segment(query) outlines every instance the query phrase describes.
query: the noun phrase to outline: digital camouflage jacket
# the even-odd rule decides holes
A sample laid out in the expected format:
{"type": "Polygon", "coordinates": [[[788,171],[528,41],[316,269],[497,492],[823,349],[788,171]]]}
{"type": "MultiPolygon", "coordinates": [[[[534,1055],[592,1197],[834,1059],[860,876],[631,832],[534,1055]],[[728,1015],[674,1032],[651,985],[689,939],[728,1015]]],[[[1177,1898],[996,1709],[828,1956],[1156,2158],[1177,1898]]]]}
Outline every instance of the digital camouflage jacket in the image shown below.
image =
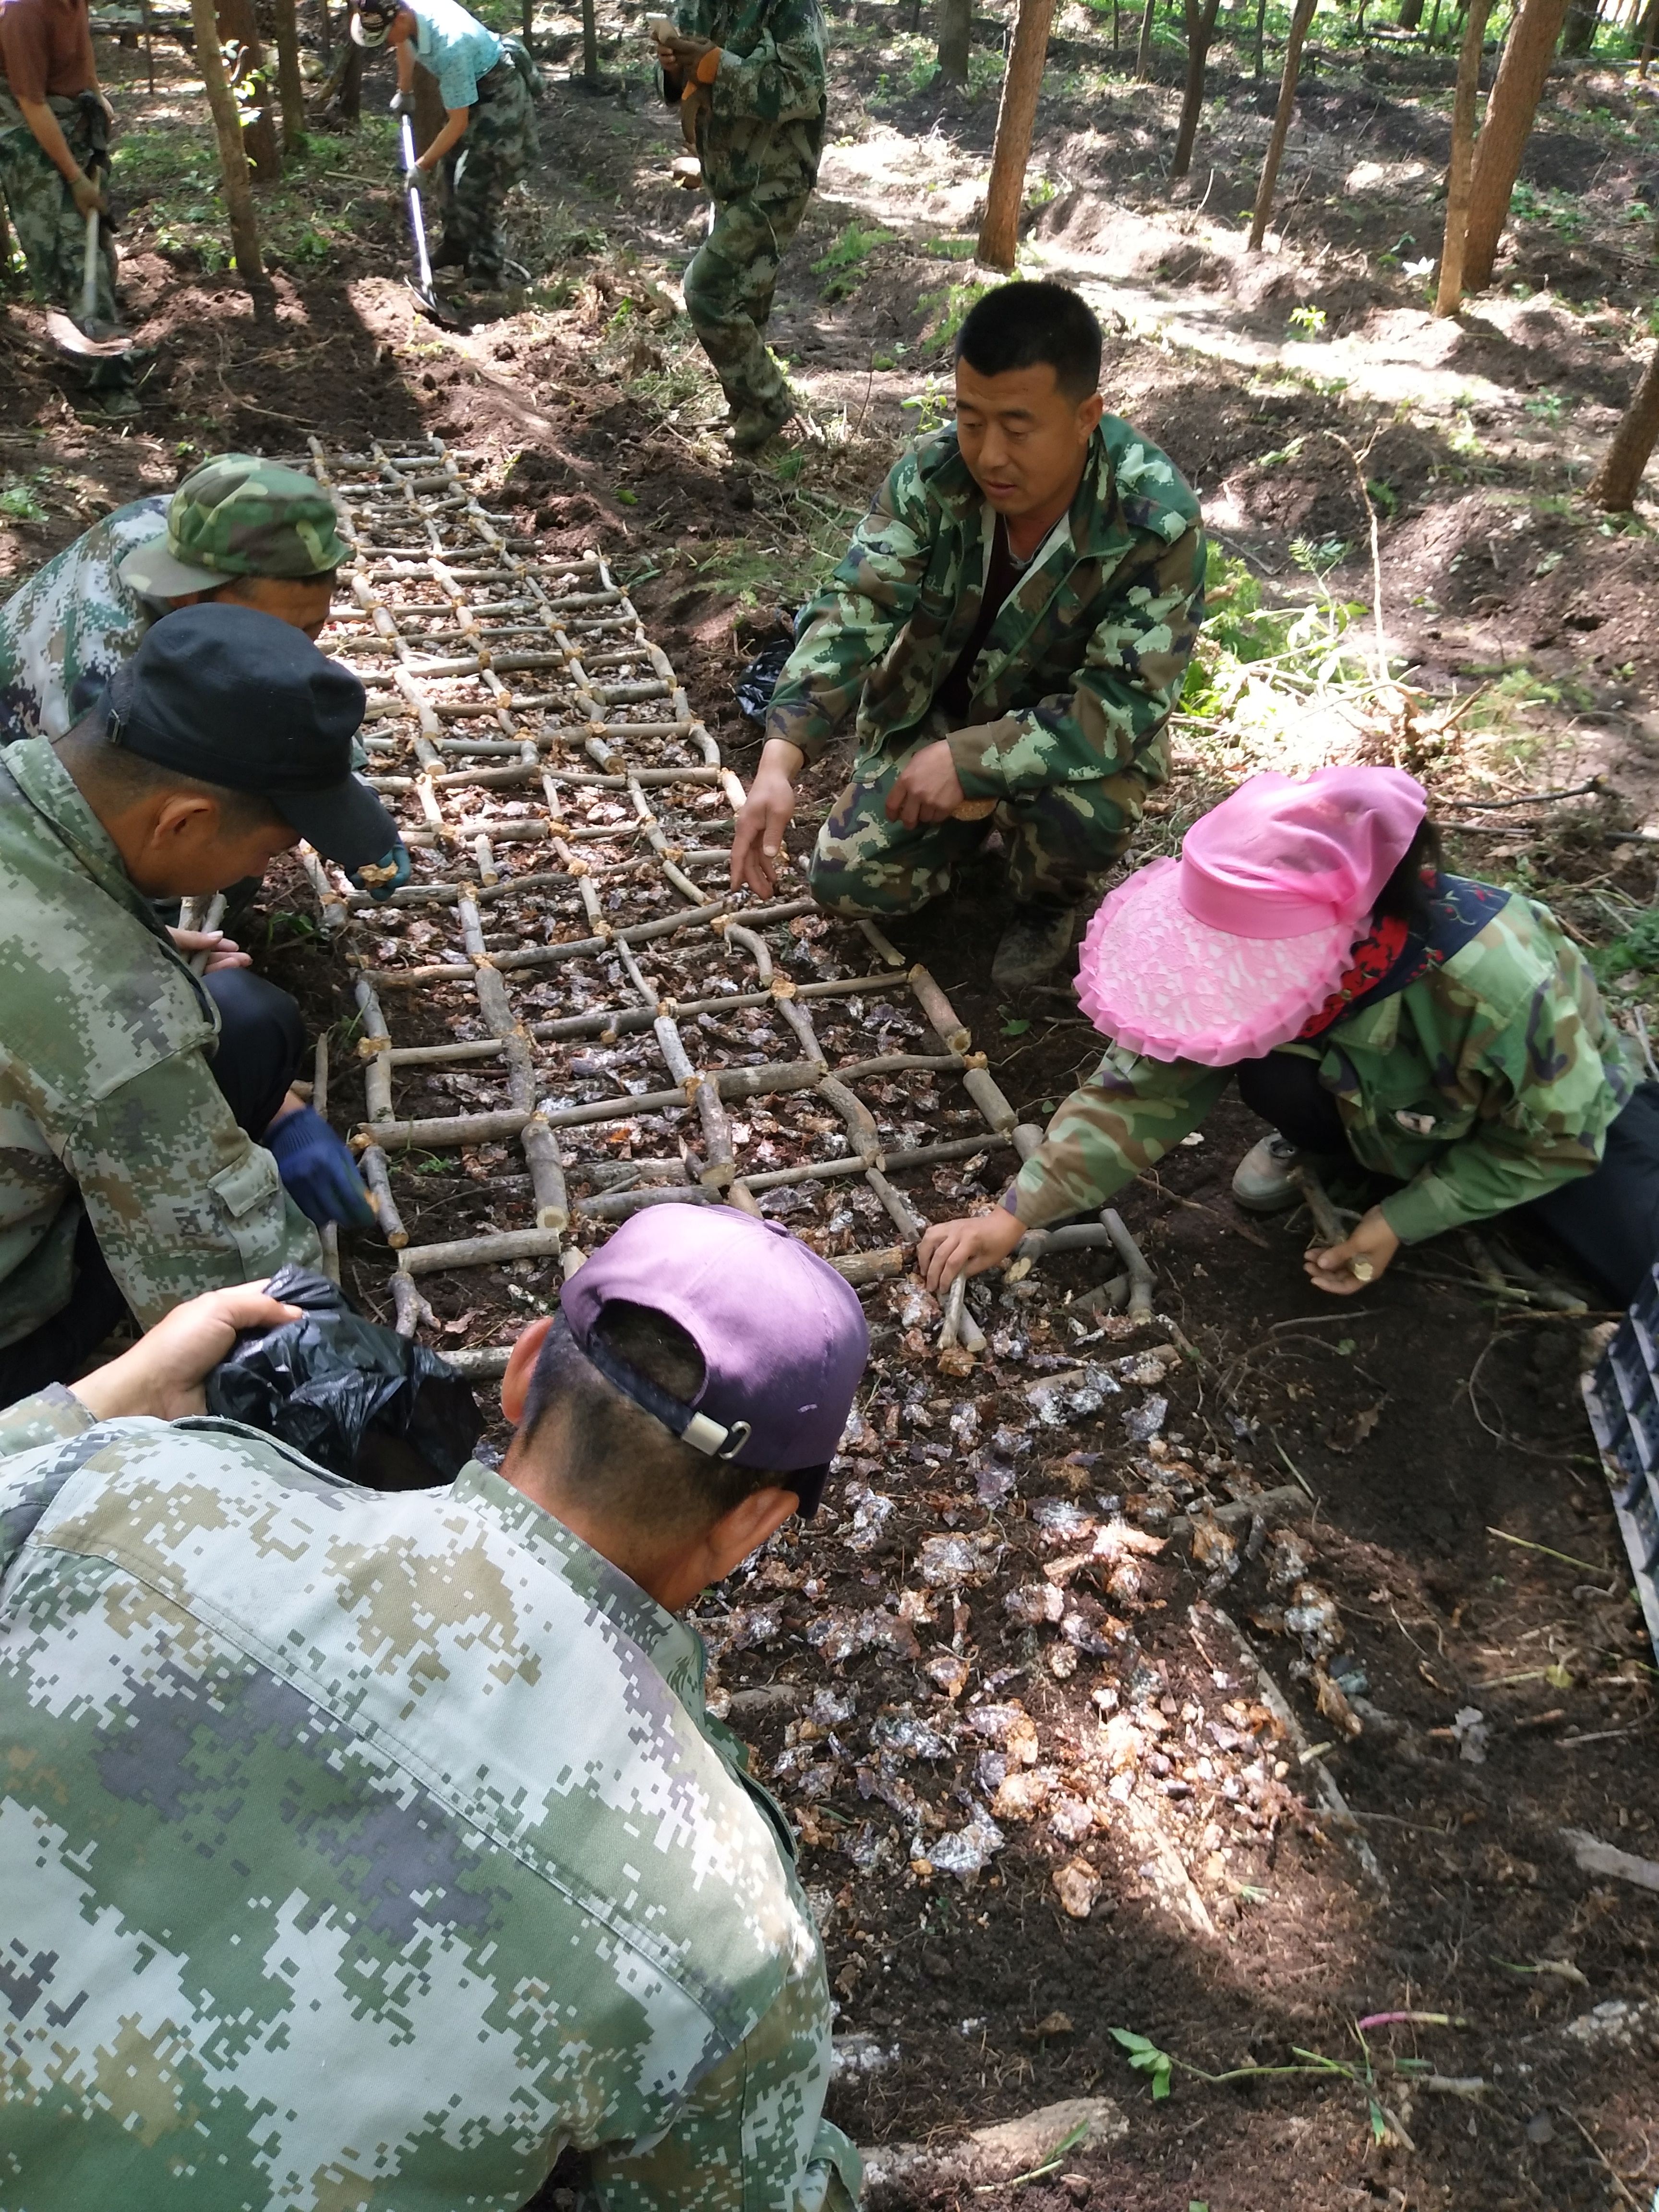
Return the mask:
{"type": "MultiPolygon", "coordinates": [[[[1406,1244],[1501,1213],[1590,1171],[1600,1163],[1607,1127],[1631,1096],[1635,1081],[1588,965],[1546,908],[1513,894],[1462,948],[1395,994],[1360,1004],[1312,1041],[1279,1048],[1318,1061],[1320,1081],[1334,1097],[1352,1150],[1363,1166],[1405,1184],[1381,1203],[1388,1224],[1406,1244]]],[[[1042,1146],[1024,1165],[1012,1192],[1018,1218],[1035,1228],[1102,1206],[1197,1127],[1225,1090],[1231,1071],[1153,1060],[1114,1047],[1092,1078],[1063,1101],[1042,1146]]]]}
{"type": "Polygon", "coordinates": [[[58,1389],[0,1418],[0,1882],[9,1942],[0,1949],[0,2075],[6,2203],[35,2212],[516,2212],[568,2143],[593,2152],[589,2207],[622,2212],[839,2212],[859,2188],[857,2152],[820,2118],[829,2070],[830,2011],[821,1947],[780,1814],[744,1773],[742,1747],[703,1712],[704,1650],[695,1634],[495,1473],[472,1462],[447,1490],[380,1495],[338,1480],[270,1439],[226,1421],[92,1420],[58,1389]]]}
{"type": "Polygon", "coordinates": [[[134,654],[152,622],[171,611],[172,602],[137,595],[118,575],[119,563],[138,546],[160,538],[166,529],[169,495],[142,499],[112,511],[42,568],[0,606],[0,744],[37,735],[62,736],[97,698],[110,675],[134,654]]]}
{"type": "MultiPolygon", "coordinates": [[[[1106,415],[1094,434],[1066,526],[1054,534],[1005,602],[973,670],[972,724],[949,741],[965,794],[1001,798],[1114,775],[1133,761],[1168,772],[1152,749],[1177,700],[1202,615],[1206,550],[1197,502],[1168,458],[1121,419],[1106,415]]],[[[860,756],[901,750],[912,740],[972,633],[979,612],[994,519],[948,428],[906,453],[892,469],[831,580],[805,611],[797,643],[775,692],[766,731],[816,759],[845,716],[857,708],[860,756]]]]}
{"type": "Polygon", "coordinates": [[[716,203],[749,197],[763,205],[793,199],[813,189],[823,144],[826,112],[824,22],[817,0],[679,0],[674,16],[682,35],[708,39],[722,49],[722,60],[697,123],[697,149],[707,188],[716,203]]]}
{"type": "Polygon", "coordinates": [[[44,737],[0,752],[0,1346],[17,1341],[70,1303],[75,1239],[83,1204],[115,1280],[144,1328],[189,1296],[266,1276],[284,1263],[319,1264],[316,1232],[283,1191],[274,1160],[238,1127],[208,1064],[218,1035],[218,1012],[130,879],[111,841],[44,737]]]}

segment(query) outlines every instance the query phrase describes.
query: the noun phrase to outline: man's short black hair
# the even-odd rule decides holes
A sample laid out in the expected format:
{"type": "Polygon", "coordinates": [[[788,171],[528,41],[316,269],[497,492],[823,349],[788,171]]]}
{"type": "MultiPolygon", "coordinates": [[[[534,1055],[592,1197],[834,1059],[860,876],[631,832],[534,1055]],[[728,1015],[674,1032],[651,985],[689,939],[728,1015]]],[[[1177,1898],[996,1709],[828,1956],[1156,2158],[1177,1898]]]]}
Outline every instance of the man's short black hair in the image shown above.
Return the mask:
{"type": "Polygon", "coordinates": [[[1103,349],[1101,326],[1079,294],[1056,283],[1013,281],[990,291],[978,301],[964,319],[956,343],[955,357],[987,379],[1044,364],[1052,367],[1060,392],[1079,404],[1097,390],[1103,349]]]}
{"type": "MultiPolygon", "coordinates": [[[[714,1459],[683,1443],[606,1379],[575,1344],[565,1318],[560,1314],[541,1347],[530,1376],[514,1449],[534,1456],[538,1431],[556,1413],[564,1416],[560,1471],[564,1483],[592,1507],[615,1522],[655,1528],[705,1528],[757,1490],[789,1482],[789,1477],[714,1459]]],[[[702,1386],[703,1358],[690,1334],[668,1316],[627,1302],[613,1300],[604,1307],[593,1331],[612,1352],[668,1394],[690,1403],[702,1386]]]]}

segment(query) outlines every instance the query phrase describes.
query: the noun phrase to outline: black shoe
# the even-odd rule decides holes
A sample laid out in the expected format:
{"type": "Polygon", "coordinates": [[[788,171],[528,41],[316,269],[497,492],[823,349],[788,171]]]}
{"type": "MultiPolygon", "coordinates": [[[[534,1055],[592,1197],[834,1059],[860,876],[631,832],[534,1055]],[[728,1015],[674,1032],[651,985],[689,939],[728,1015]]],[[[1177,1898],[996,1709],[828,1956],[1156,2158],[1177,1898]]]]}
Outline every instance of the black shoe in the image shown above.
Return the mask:
{"type": "Polygon", "coordinates": [[[467,250],[463,244],[446,239],[430,256],[430,265],[434,270],[442,268],[464,268],[467,262],[467,250]]]}

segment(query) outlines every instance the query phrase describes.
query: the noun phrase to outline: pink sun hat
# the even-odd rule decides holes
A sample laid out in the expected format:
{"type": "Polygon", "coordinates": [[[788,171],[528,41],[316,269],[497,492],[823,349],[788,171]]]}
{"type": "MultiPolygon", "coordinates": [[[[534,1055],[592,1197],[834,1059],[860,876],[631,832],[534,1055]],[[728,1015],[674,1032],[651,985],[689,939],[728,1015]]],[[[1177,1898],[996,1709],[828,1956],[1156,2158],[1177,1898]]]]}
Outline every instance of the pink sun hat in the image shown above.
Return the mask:
{"type": "Polygon", "coordinates": [[[1090,1020],[1112,1041],[1163,1062],[1185,1059],[1215,1068],[1259,1057],[1294,1037],[1337,988],[1382,888],[1408,849],[1428,810],[1425,788],[1405,772],[1379,766],[1325,769],[1299,781],[1273,771],[1254,776],[1188,830],[1179,860],[1155,860],[1111,892],[1093,918],[1081,945],[1077,996],[1090,1020]]]}

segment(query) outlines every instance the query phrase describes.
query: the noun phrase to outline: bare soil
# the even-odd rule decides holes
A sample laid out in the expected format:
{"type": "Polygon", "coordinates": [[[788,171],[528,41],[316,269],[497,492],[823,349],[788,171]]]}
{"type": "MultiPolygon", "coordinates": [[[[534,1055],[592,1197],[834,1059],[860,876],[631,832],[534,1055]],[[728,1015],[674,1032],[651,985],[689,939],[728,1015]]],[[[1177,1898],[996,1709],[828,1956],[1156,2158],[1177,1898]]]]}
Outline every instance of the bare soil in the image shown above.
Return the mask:
{"type": "MultiPolygon", "coordinates": [[[[1065,2096],[1110,2094],[1130,2116],[1122,2142],[982,2203],[1221,2212],[1645,2203],[1659,2078],[1655,1897],[1578,1871],[1564,1826],[1655,1856],[1654,1679],[1578,1400],[1579,1323],[1494,1306],[1456,1249],[1427,1248],[1334,1312],[1305,1286],[1299,1235],[1235,1212],[1228,1177],[1259,1128],[1233,1101],[1121,1206],[1159,1273],[1158,1304],[1194,1350],[1051,1426],[1028,1395],[1045,1375],[1176,1340],[1162,1326],[1097,1341],[1064,1314],[1027,1328],[1019,1285],[985,1316],[994,1352],[965,1379],[937,1371],[931,1317],[901,1289],[872,1293],[873,1384],[844,1480],[862,1486],[705,1603],[720,1690],[803,1831],[803,1868],[823,1918],[845,2057],[830,2112],[861,2142],[929,2141],[1065,2096]],[[1360,1733],[1319,1692],[1277,1540],[1227,1573],[1175,1541],[1185,1505],[1273,1490],[1302,1498],[1305,1629],[1360,1733]],[[1127,2027],[1205,2071],[1374,2057],[1381,2136],[1353,2080],[1301,2075],[1212,2085],[1185,2071],[1158,2104],[1110,2038],[1127,2027]],[[1217,1608],[1250,1636],[1352,1808],[1381,1883],[1327,1811],[1217,1608]],[[995,1806],[1004,1842],[972,1882],[945,1869],[973,1807],[995,1806]],[[1088,1521],[1161,1544],[1052,1580],[1088,1521]],[[1476,2093],[1429,2089],[1393,2063],[1417,2057],[1476,2093]],[[1402,2010],[1455,2021],[1366,2030],[1359,2019],[1402,2010]],[[1054,1881],[1064,1868],[1093,1905],[1072,1917],[1054,1881]]],[[[1371,592],[1362,480],[1375,488],[1389,641],[1432,698],[1489,687],[1516,789],[1608,775],[1583,822],[1462,848],[1469,871],[1550,888],[1588,937],[1607,934],[1606,892],[1651,901],[1651,856],[1601,835],[1650,818],[1659,731],[1653,534],[1607,535],[1577,497],[1637,372],[1651,234],[1621,221],[1656,163],[1652,107],[1611,71],[1576,76],[1528,149],[1528,179],[1553,215],[1517,225],[1494,292],[1441,325],[1398,263],[1436,250],[1449,69],[1438,56],[1326,57],[1304,95],[1273,254],[1248,264],[1238,238],[1272,97],[1223,52],[1190,186],[1165,188],[1176,79],[1131,88],[1094,18],[1065,13],[1034,153],[1030,266],[1080,282],[1109,325],[1109,402],[1161,442],[1201,492],[1218,539],[1286,605],[1314,589],[1292,547],[1341,540],[1330,588],[1364,602],[1371,592]]],[[[741,772],[758,737],[732,699],[737,670],[821,568],[938,379],[988,160],[995,102],[907,92],[908,10],[836,9],[836,110],[823,189],[783,272],[776,331],[812,419],[762,465],[726,460],[672,295],[697,209],[665,180],[675,124],[644,91],[633,10],[602,19],[626,100],[556,87],[544,114],[545,168],[514,221],[539,285],[477,310],[457,337],[418,319],[404,290],[396,183],[362,183],[329,264],[280,266],[267,306],[197,264],[149,201],[127,215],[133,323],[157,355],[136,427],[92,419],[16,294],[4,310],[0,460],[46,512],[0,531],[0,574],[19,580],[98,514],[231,443],[289,453],[428,428],[490,459],[497,503],[548,547],[603,549],[741,772]],[[852,264],[816,270],[854,222],[890,234],[852,264]]],[[[989,863],[894,938],[934,969],[1019,1109],[1039,1115],[1093,1056],[1075,1012],[1006,1008],[984,988],[1003,895],[989,863]]],[[[301,890],[275,884],[248,941],[322,1026],[351,1011],[301,890]]],[[[151,111],[137,54],[112,55],[118,105],[161,130],[189,72],[164,43],[151,111]]],[[[476,1176],[434,1175],[418,1242],[467,1210],[476,1176]]],[[[795,842],[834,792],[833,760],[808,788],[795,842]]],[[[1102,1271],[1085,1256],[1044,1272],[1081,1295],[1102,1271]]],[[[971,1202],[970,1176],[940,1178],[932,1211],[971,1202]]],[[[1189,756],[1170,822],[1213,772],[1189,756]]],[[[385,1261],[364,1251],[356,1280],[373,1307],[385,1261]]],[[[477,1279],[432,1291],[452,1319],[477,1279]]]]}

